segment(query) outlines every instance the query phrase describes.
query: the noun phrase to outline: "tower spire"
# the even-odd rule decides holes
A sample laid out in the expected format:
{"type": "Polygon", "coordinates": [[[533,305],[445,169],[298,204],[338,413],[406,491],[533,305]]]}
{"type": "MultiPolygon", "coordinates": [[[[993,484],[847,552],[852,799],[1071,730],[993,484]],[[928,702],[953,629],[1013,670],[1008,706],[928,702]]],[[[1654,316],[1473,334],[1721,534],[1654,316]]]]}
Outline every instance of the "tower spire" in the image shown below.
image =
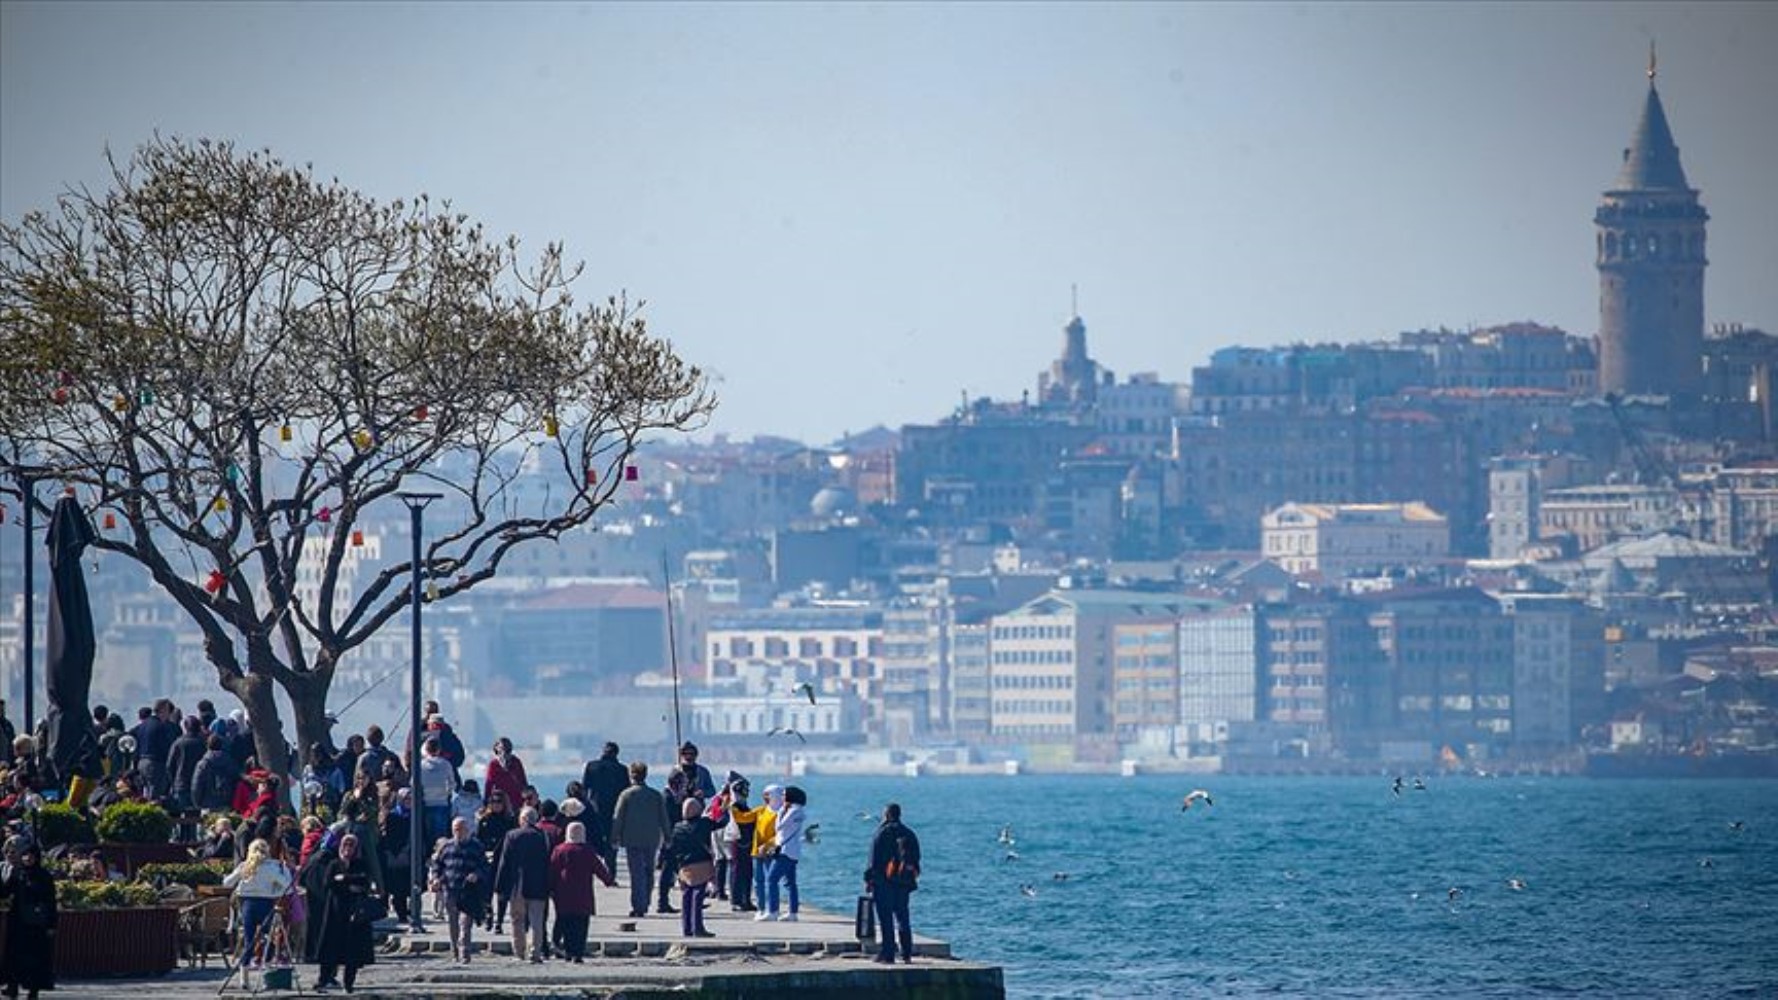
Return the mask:
{"type": "Polygon", "coordinates": [[[1651,37],[1649,48],[1649,52],[1648,67],[1646,73],[1652,89],[1657,73],[1656,44],[1651,37]]]}
{"type": "Polygon", "coordinates": [[[1071,283],[1071,317],[1078,317],[1078,287],[1076,283],[1071,283]]]}

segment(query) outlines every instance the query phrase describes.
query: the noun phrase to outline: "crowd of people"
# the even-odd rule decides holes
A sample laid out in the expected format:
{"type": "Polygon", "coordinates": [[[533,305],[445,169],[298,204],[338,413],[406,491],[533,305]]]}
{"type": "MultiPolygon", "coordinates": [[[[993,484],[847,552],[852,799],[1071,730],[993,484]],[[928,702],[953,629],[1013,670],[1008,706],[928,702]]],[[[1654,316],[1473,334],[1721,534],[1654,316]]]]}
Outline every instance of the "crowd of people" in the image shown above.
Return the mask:
{"type": "MultiPolygon", "coordinates": [[[[26,900],[48,878],[27,817],[49,801],[62,801],[96,819],[120,802],[159,803],[179,820],[174,838],[188,844],[194,858],[232,867],[224,881],[239,901],[240,961],[253,962],[275,914],[282,915],[304,960],[320,964],[317,988],[354,987],[358,970],[372,960],[372,925],[391,912],[404,923],[418,894],[410,882],[412,830],[419,823],[426,885],[448,927],[454,962],[470,962],[475,931],[512,934],[513,954],[523,961],[584,961],[595,880],[614,887],[621,851],[632,917],[677,914],[685,937],[710,937],[703,911],[717,900],[758,920],[797,921],[800,904],[797,872],[807,832],[806,795],[799,786],[766,785],[756,805],[749,780],[731,769],[719,786],[691,741],[678,747],[678,760],[656,788],[646,762],[621,760],[618,744],[609,742],[557,799],[539,793],[507,737],[497,740],[479,782],[468,774],[464,743],[430,701],[417,764],[389,748],[379,725],[349,736],[339,749],[317,743],[287,769],[262,767],[243,711],[221,718],[208,700],[187,716],[165,698],[141,710],[133,727],[102,706],[92,712],[101,775],[63,783],[46,753],[47,733],[14,737],[0,701],[0,812],[10,824],[0,891],[26,900]],[[284,769],[298,776],[290,793],[281,786],[284,769]]],[[[906,927],[906,894],[918,869],[918,842],[897,822],[901,834],[874,847],[865,885],[873,892],[888,954],[895,953],[890,928],[900,921],[903,956],[912,954],[906,927]]],[[[34,969],[14,974],[9,957],[0,981],[32,988],[34,969]]],[[[54,933],[53,882],[47,924],[10,923],[54,933]]]]}

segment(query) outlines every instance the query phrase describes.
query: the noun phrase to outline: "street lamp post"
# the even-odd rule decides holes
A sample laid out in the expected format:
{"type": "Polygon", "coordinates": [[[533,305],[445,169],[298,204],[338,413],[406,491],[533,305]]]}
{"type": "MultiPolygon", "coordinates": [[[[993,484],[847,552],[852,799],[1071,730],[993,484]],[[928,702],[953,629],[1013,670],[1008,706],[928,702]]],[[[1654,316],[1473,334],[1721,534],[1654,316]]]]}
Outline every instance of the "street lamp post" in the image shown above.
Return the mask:
{"type": "Polygon", "coordinates": [[[23,543],[22,547],[24,600],[22,623],[24,722],[24,733],[35,736],[34,601],[34,554],[32,549],[34,538],[34,482],[21,471],[18,476],[19,491],[21,495],[23,543]]]}
{"type": "Polygon", "coordinates": [[[409,508],[412,543],[411,604],[410,748],[409,755],[412,811],[410,816],[410,930],[415,934],[424,932],[422,914],[423,877],[425,869],[425,807],[420,778],[423,721],[421,717],[422,655],[422,602],[423,598],[422,551],[423,512],[429,503],[442,497],[439,493],[404,492],[396,494],[409,508]]]}

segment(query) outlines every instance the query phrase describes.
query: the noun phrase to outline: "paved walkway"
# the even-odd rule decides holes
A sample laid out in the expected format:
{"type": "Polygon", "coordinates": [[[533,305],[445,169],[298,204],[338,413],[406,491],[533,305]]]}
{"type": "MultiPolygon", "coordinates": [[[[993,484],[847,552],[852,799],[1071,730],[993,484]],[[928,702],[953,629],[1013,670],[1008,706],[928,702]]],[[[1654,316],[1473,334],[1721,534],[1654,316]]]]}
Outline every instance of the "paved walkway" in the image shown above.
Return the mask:
{"type": "MultiPolygon", "coordinates": [[[[628,889],[597,886],[585,964],[571,964],[555,959],[539,964],[513,959],[510,933],[496,936],[477,928],[475,955],[467,966],[451,961],[443,920],[431,918],[432,897],[427,896],[425,931],[417,935],[391,925],[377,963],[362,970],[357,993],[367,997],[439,998],[498,997],[597,998],[673,996],[744,997],[766,995],[855,998],[916,996],[937,989],[936,996],[999,997],[1001,976],[999,968],[953,960],[948,942],[916,935],[916,962],[886,967],[869,961],[876,944],[857,941],[852,918],[803,907],[796,922],[754,921],[752,913],[733,912],[727,901],[713,900],[705,912],[710,938],[683,938],[678,914],[628,918],[628,889]]],[[[219,994],[241,996],[263,987],[257,975],[245,986],[237,975],[223,992],[226,971],[213,956],[206,969],[181,968],[158,979],[65,982],[52,997],[115,998],[151,993],[154,1000],[207,1000],[219,994]]],[[[301,992],[312,992],[317,968],[301,964],[296,971],[301,992]]],[[[269,996],[293,995],[275,990],[269,996]]]]}

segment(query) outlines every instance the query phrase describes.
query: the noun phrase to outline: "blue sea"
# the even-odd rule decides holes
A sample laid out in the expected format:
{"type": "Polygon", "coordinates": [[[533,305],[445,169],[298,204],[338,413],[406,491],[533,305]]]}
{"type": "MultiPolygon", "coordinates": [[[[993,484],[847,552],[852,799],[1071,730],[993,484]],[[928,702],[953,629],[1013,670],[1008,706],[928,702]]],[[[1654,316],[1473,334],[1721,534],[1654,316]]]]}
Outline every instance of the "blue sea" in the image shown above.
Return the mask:
{"type": "Polygon", "coordinates": [[[1559,778],[1428,778],[1426,790],[1394,795],[1386,778],[999,777],[894,779],[814,777],[801,780],[821,835],[802,867],[805,896],[821,908],[851,913],[875,822],[859,816],[895,799],[922,840],[926,871],[912,908],[916,931],[949,940],[959,957],[1003,965],[1011,997],[1522,997],[1778,997],[1778,781],[1672,781],[1559,778]],[[1200,784],[1212,793],[1215,805],[1180,812],[1182,794],[1200,784]],[[1002,826],[1012,827],[1012,847],[997,842],[1002,826]]]}

